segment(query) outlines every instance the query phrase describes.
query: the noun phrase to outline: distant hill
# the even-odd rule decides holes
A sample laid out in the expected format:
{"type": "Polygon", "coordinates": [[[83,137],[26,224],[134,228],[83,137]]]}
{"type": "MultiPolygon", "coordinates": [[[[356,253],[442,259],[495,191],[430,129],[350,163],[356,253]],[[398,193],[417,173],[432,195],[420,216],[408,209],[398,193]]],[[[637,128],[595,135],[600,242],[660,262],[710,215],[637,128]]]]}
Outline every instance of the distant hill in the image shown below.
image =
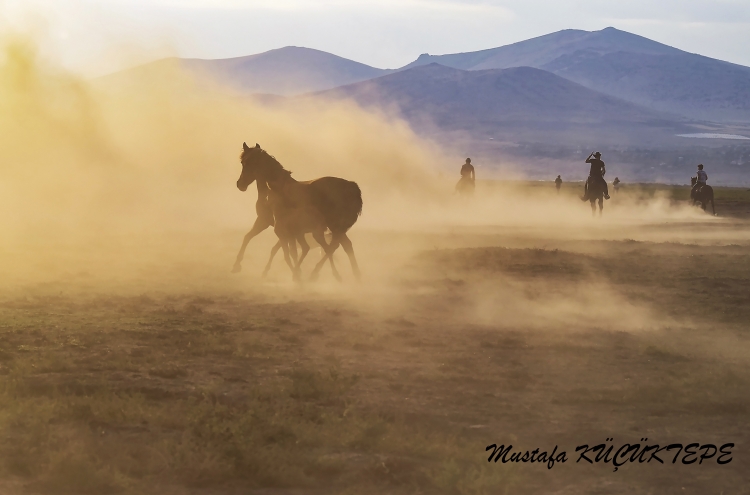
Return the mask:
{"type": "Polygon", "coordinates": [[[657,109],[695,118],[728,121],[750,122],[750,68],[693,54],[629,33],[612,28],[599,31],[566,30],[497,48],[474,52],[435,56],[424,54],[404,69],[435,62],[463,70],[479,70],[527,66],[546,70],[603,93],[657,109]]]}
{"type": "Polygon", "coordinates": [[[156,75],[165,67],[177,65],[192,72],[220,80],[224,83],[251,93],[264,93],[280,95],[291,95],[314,91],[318,91],[377,77],[391,71],[379,69],[318,50],[298,47],[285,47],[254,55],[235,58],[210,60],[198,59],[165,59],[107,76],[101,79],[112,81],[130,79],[141,79],[156,75]]]}
{"type": "Polygon", "coordinates": [[[406,68],[433,63],[466,70],[480,70],[526,66],[539,68],[559,58],[582,50],[600,53],[609,53],[621,51],[653,55],[684,53],[679,50],[643,37],[609,27],[600,31],[565,30],[500,47],[473,52],[442,55],[423,54],[414,62],[404,67],[406,68]]]}
{"type": "Polygon", "coordinates": [[[349,98],[366,107],[390,108],[395,105],[398,113],[420,132],[436,135],[448,133],[464,133],[472,139],[486,139],[514,141],[523,140],[568,143],[605,142],[614,144],[647,143],[673,139],[683,124],[667,115],[597,92],[546,71],[527,67],[473,71],[459,70],[432,63],[317,94],[336,99],[349,98]]]}

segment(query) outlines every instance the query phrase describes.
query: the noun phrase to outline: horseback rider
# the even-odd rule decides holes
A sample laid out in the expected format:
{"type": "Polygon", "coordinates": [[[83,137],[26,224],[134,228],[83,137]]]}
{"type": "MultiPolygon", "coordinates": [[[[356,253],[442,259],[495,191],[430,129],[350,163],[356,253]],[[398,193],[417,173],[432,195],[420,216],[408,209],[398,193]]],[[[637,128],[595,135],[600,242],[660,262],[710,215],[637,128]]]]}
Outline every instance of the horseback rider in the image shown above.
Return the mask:
{"type": "Polygon", "coordinates": [[[696,176],[696,182],[691,191],[691,198],[694,198],[699,191],[700,191],[702,187],[706,185],[708,177],[706,172],[703,169],[704,167],[702,163],[697,166],[698,170],[696,176]]]}
{"type": "Polygon", "coordinates": [[[558,195],[561,187],[562,181],[562,180],[560,175],[558,175],[554,182],[556,187],[556,188],[558,195]]]}
{"type": "Polygon", "coordinates": [[[471,159],[467,158],[465,163],[460,170],[461,178],[456,185],[456,191],[462,195],[472,195],[475,187],[475,171],[474,167],[471,163],[471,159]]]}
{"type": "Polygon", "coordinates": [[[599,183],[603,189],[605,199],[610,199],[608,192],[608,186],[603,177],[606,171],[605,168],[605,164],[601,159],[601,153],[597,151],[591,153],[585,162],[591,164],[589,176],[586,183],[587,188],[586,191],[586,195],[594,183],[599,183]]]}
{"type": "Polygon", "coordinates": [[[615,177],[613,184],[616,193],[617,192],[618,192],[620,186],[619,185],[621,182],[618,177],[615,177]]]}
{"type": "Polygon", "coordinates": [[[474,167],[471,163],[471,159],[467,157],[465,163],[462,167],[460,172],[462,179],[469,180],[473,183],[475,180],[475,171],[474,167]]]}

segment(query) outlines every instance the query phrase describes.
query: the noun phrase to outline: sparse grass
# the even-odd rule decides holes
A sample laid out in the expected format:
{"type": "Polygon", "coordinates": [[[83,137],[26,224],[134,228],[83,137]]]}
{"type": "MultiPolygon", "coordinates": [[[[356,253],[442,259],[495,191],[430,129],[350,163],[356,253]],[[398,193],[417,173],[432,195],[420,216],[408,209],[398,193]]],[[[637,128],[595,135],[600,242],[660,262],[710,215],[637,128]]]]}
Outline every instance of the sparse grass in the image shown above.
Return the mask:
{"type": "Polygon", "coordinates": [[[655,442],[733,442],[740,446],[750,441],[746,418],[750,410],[748,344],[750,258],[746,246],[702,246],[631,241],[562,242],[543,249],[484,248],[433,250],[421,254],[399,271],[387,288],[400,294],[400,305],[385,309],[376,301],[311,293],[273,301],[260,291],[230,296],[201,289],[155,292],[133,297],[98,291],[62,295],[41,289],[0,299],[0,492],[31,494],[268,493],[477,494],[532,493],[684,493],[683,485],[704,493],[741,491],[750,481],[742,456],[727,466],[711,464],[694,469],[629,465],[613,476],[610,468],[583,468],[572,461],[556,467],[486,463],[486,445],[512,442],[517,450],[561,446],[572,459],[575,446],[614,437],[623,444],[647,436],[655,442]],[[652,314],[649,325],[623,329],[615,320],[629,316],[589,318],[587,305],[623,305],[652,314]],[[556,299],[582,307],[570,326],[539,322],[546,306],[556,299]],[[476,304],[482,298],[501,303],[510,298],[517,303],[501,310],[476,304]],[[586,299],[589,284],[610,290],[586,299]]]}
{"type": "MultiPolygon", "coordinates": [[[[19,301],[7,301],[2,312],[0,398],[0,478],[21,479],[28,492],[89,494],[150,492],[153,486],[175,485],[197,488],[325,488],[343,492],[362,483],[407,493],[414,488],[426,492],[444,484],[433,463],[455,455],[465,463],[471,447],[444,432],[416,432],[392,416],[386,419],[357,406],[351,392],[360,382],[360,375],[343,370],[336,359],[299,362],[307,337],[274,327],[278,319],[242,318],[232,322],[223,310],[196,312],[186,300],[166,313],[149,298],[148,302],[109,299],[107,311],[87,304],[98,315],[94,321],[84,312],[72,310],[78,303],[61,299],[35,304],[33,310],[19,308],[19,301]],[[57,314],[53,331],[40,336],[37,329],[53,313],[57,314]]],[[[463,489],[458,479],[454,493],[488,493],[463,489]]],[[[474,481],[462,481],[472,488],[474,481]]]]}

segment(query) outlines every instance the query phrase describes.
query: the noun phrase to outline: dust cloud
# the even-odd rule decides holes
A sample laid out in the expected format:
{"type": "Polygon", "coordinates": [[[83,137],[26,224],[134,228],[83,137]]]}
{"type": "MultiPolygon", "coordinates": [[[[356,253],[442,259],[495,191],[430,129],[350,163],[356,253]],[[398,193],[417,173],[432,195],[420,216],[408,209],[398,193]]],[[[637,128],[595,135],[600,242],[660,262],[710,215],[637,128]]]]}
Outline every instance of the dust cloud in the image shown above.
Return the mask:
{"type": "MultiPolygon", "coordinates": [[[[423,250],[487,245],[544,246],[547,241],[629,238],[628,231],[647,223],[697,221],[696,211],[673,206],[667,198],[623,198],[606,211],[606,221],[592,221],[589,208],[574,195],[555,196],[552,188],[531,188],[523,184],[479,184],[474,200],[464,201],[453,192],[457,176],[447,172],[463,162],[447,143],[436,143],[416,136],[404,122],[345,102],[324,101],[309,97],[284,100],[255,99],[168,65],[147,77],[110,77],[88,82],[38,60],[32,39],[16,38],[4,44],[0,65],[0,161],[3,171],[0,195],[3,258],[0,262],[7,289],[54,281],[70,290],[78,285],[109,291],[126,281],[143,290],[207,285],[237,289],[259,271],[275,238],[270,230],[251,243],[244,274],[231,280],[228,271],[243,233],[254,221],[255,190],[242,194],[234,186],[240,171],[238,156],[243,142],[261,144],[301,181],[330,174],[358,182],[363,191],[364,213],[350,234],[370,285],[358,292],[381,310],[398,308],[401,294],[397,280],[402,266],[423,250]]],[[[551,289],[549,284],[493,275],[479,279],[473,290],[488,293],[487,283],[508,297],[478,297],[472,303],[472,312],[491,319],[504,304],[530,308],[507,321],[514,325],[529,320],[521,315],[534,313],[536,322],[563,318],[573,324],[594,296],[623,308],[621,298],[601,280],[578,302],[551,289]],[[552,298],[543,308],[522,294],[531,285],[552,298]]],[[[600,304],[602,315],[616,322],[633,321],[639,326],[648,318],[639,310],[610,311],[600,304]]],[[[277,280],[289,278],[279,257],[277,280]]],[[[341,292],[324,283],[319,290],[341,292]]],[[[349,264],[340,254],[341,267],[349,264]]]]}

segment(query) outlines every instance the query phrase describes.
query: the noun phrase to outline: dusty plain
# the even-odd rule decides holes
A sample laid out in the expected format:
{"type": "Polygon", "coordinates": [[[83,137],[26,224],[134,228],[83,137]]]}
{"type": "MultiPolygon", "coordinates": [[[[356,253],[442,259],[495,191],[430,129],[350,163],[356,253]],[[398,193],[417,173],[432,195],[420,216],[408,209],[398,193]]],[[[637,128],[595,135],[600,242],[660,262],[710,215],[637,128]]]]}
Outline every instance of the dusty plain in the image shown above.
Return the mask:
{"type": "MultiPolygon", "coordinates": [[[[675,220],[609,222],[608,216],[627,195],[647,203],[654,194],[684,203],[686,186],[627,185],[606,204],[605,218],[563,230],[538,226],[480,224],[394,230],[354,227],[351,234],[365,277],[355,284],[343,252],[336,259],[345,282],[335,283],[326,268],[319,283],[294,284],[280,256],[266,280],[259,277],[274,239],[270,230],[251,243],[242,274],[229,273],[243,231],[154,240],[134,247],[139,259],[114,259],[106,254],[112,245],[127,253],[129,238],[105,237],[86,248],[58,245],[56,262],[38,259],[36,270],[46,275],[29,279],[7,267],[0,289],[0,491],[4,494],[321,494],[325,493],[460,494],[551,493],[561,494],[750,493],[750,469],[746,454],[750,436],[750,192],[745,188],[717,188],[717,218],[697,213],[675,220]],[[612,464],[576,462],[575,446],[599,444],[609,437],[616,448],[625,443],[735,443],[732,462],[719,466],[713,459],[698,463],[628,463],[614,472],[612,464]],[[515,450],[565,450],[566,463],[490,463],[486,446],[511,443],[515,450]]],[[[532,194],[554,194],[551,183],[525,183],[532,194]]],[[[502,194],[502,183],[481,183],[478,192],[502,194]]],[[[580,184],[564,184],[562,198],[580,193],[580,184]]],[[[27,259],[8,249],[5,260],[27,259]]],[[[580,204],[582,217],[589,216],[588,204],[580,204]]]]}

